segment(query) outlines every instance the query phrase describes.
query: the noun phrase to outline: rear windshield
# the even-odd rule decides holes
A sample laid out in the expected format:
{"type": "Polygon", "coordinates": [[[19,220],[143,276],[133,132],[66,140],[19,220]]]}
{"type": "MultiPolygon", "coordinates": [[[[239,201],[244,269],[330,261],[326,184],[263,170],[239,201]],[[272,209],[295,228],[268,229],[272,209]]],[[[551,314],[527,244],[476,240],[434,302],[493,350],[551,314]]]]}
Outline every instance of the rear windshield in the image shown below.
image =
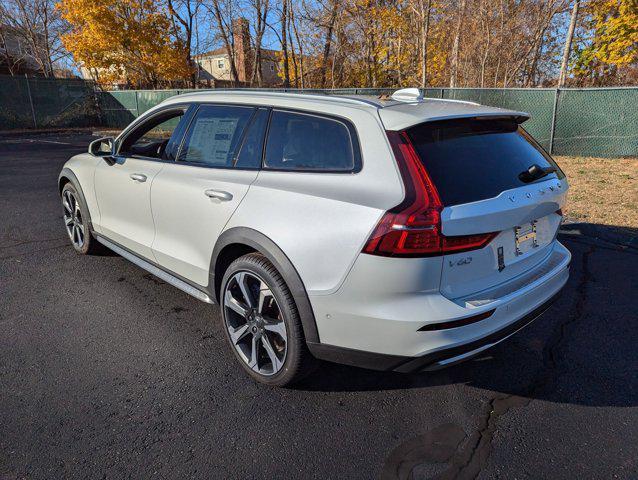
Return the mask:
{"type": "Polygon", "coordinates": [[[456,205],[494,197],[506,190],[530,184],[519,179],[519,174],[535,164],[542,168],[555,167],[557,171],[535,181],[544,181],[551,178],[564,178],[563,174],[555,163],[529,135],[512,119],[487,119],[473,118],[441,121],[421,124],[411,128],[407,132],[436,187],[444,205],[456,205]]]}

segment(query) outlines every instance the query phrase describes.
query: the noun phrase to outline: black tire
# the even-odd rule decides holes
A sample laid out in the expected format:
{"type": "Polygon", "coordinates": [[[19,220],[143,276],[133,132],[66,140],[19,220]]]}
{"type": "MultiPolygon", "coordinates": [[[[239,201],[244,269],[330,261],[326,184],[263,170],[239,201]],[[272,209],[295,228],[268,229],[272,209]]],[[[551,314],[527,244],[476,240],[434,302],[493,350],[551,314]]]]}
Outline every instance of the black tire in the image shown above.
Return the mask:
{"type": "MultiPolygon", "coordinates": [[[[61,193],[61,197],[63,204],[63,210],[64,214],[63,218],[65,222],[65,229],[73,247],[77,253],[84,255],[90,255],[102,253],[105,248],[92,236],[90,225],[90,217],[88,213],[88,209],[84,202],[83,198],[71,182],[67,182],[64,186],[61,193]],[[77,202],[79,213],[73,217],[72,221],[80,220],[79,221],[83,229],[83,235],[81,244],[78,243],[78,237],[73,238],[73,235],[66,224],[69,212],[65,203],[69,194],[77,202]]],[[[74,205],[69,205],[74,211],[74,205]]]]}
{"type": "Polygon", "coordinates": [[[264,384],[281,387],[290,385],[301,380],[311,373],[317,367],[317,362],[308,350],[298,310],[293,297],[289,289],[281,275],[268,259],[260,253],[251,253],[238,258],[229,265],[224,274],[219,295],[223,321],[223,328],[232,351],[244,370],[255,380],[264,384]],[[264,375],[252,369],[238,351],[231,339],[228,316],[233,316],[232,312],[228,313],[225,304],[225,295],[230,281],[240,272],[245,272],[257,277],[266,284],[275,300],[286,328],[286,343],[285,358],[279,372],[269,375],[264,375]]]}

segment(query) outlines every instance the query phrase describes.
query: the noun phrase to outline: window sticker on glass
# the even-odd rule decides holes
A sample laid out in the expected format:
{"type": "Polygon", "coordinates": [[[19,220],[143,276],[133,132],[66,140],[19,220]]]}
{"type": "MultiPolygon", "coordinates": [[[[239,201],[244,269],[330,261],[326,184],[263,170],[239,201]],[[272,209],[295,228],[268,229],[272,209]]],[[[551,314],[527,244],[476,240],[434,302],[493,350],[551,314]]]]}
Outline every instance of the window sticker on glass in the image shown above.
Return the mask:
{"type": "Polygon", "coordinates": [[[230,148],[233,133],[237,127],[238,119],[230,119],[206,118],[200,120],[195,124],[190,142],[188,146],[188,157],[184,160],[191,161],[198,161],[218,165],[225,165],[230,148]]]}
{"type": "Polygon", "coordinates": [[[224,107],[203,107],[198,113],[188,134],[179,161],[206,164],[212,166],[232,166],[233,158],[241,135],[253,110],[248,108],[224,107]]]}

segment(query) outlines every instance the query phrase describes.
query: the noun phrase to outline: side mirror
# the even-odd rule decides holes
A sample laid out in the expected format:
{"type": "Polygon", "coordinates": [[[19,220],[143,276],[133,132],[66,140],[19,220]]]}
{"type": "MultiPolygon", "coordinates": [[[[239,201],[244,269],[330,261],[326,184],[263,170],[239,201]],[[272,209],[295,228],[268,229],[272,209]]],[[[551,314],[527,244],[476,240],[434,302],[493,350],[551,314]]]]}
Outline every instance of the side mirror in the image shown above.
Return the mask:
{"type": "Polygon", "coordinates": [[[115,163],[114,152],[115,145],[113,137],[106,137],[95,140],[89,144],[88,151],[91,155],[98,157],[102,157],[107,163],[111,164],[115,163]]]}

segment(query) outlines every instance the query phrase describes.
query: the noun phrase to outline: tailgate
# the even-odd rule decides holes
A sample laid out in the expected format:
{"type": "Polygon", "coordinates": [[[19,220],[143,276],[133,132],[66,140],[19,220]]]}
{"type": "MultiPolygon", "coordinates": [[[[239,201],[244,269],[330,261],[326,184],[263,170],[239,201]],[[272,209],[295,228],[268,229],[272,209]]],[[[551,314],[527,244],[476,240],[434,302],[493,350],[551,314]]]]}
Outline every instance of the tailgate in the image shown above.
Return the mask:
{"type": "Polygon", "coordinates": [[[565,201],[568,185],[564,175],[554,161],[517,123],[517,118],[489,118],[481,117],[428,122],[409,128],[408,135],[437,190],[443,207],[441,214],[441,232],[445,237],[466,236],[492,233],[495,237],[483,248],[473,249],[469,246],[462,252],[444,254],[440,289],[445,296],[454,299],[495,287],[530,271],[550,256],[562,216],[559,212],[565,201]]]}
{"type": "Polygon", "coordinates": [[[488,232],[499,232],[492,242],[482,249],[448,255],[444,256],[441,284],[441,292],[449,298],[463,297],[511,280],[532,269],[549,257],[562,217],[557,211],[564,202],[567,186],[565,181],[553,179],[536,185],[505,192],[496,198],[468,204],[445,208],[442,213],[442,230],[444,235],[449,236],[488,232]]]}

